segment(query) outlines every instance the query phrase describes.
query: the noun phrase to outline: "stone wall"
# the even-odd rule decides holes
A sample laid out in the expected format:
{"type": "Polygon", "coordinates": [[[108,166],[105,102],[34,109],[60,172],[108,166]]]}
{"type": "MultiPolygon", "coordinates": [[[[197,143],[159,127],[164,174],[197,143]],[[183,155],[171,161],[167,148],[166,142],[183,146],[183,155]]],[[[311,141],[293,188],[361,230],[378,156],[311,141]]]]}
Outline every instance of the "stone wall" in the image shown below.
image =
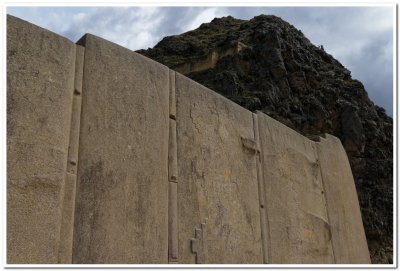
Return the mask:
{"type": "Polygon", "coordinates": [[[259,263],[370,263],[354,182],[346,154],[339,140],[329,135],[311,141],[261,112],[253,113],[167,67],[110,42],[89,34],[75,44],[64,38],[8,15],[7,22],[7,258],[8,264],[29,263],[102,263],[115,264],[152,263],[259,263]]]}

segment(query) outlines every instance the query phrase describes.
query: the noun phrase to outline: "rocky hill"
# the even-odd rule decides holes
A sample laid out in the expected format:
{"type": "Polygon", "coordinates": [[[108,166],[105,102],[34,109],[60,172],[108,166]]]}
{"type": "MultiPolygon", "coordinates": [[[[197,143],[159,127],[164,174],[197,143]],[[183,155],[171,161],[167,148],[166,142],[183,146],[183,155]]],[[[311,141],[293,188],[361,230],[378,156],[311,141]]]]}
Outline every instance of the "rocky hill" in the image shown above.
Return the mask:
{"type": "Polygon", "coordinates": [[[355,180],[371,257],[373,263],[392,263],[392,239],[393,167],[392,120],[381,107],[374,105],[360,81],[353,79],[349,71],[320,46],[315,46],[298,30],[290,24],[275,16],[260,15],[248,21],[227,17],[215,19],[209,23],[203,24],[197,29],[180,35],[167,37],[157,44],[153,49],[137,51],[182,73],[196,81],[214,90],[250,110],[260,110],[290,127],[311,138],[322,133],[330,133],[340,138],[348,154],[355,180]]]}

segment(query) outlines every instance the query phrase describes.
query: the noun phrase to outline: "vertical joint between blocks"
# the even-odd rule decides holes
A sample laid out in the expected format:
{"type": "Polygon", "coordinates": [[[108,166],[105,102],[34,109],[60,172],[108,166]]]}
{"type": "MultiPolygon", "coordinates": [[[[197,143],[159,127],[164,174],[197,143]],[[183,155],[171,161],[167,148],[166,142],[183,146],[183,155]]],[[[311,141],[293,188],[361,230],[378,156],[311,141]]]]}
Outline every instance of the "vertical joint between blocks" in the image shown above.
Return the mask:
{"type": "Polygon", "coordinates": [[[258,187],[259,201],[260,219],[262,240],[263,258],[263,263],[269,263],[269,231],[267,211],[266,205],[264,184],[262,168],[262,147],[260,143],[259,129],[258,122],[257,114],[253,113],[253,120],[254,140],[257,150],[260,150],[256,154],[256,166],[258,187]]]}
{"type": "Polygon", "coordinates": [[[70,131],[68,149],[64,194],[62,204],[61,224],[59,250],[58,262],[67,264],[72,263],[74,220],[75,207],[76,187],[78,161],[79,141],[79,137],[81,113],[83,77],[84,60],[85,48],[79,45],[75,45],[75,63],[74,80],[72,92],[72,102],[70,126],[70,131]]]}
{"type": "Polygon", "coordinates": [[[333,245],[331,227],[331,221],[332,219],[329,212],[328,206],[328,202],[326,196],[327,195],[325,186],[324,177],[322,173],[322,168],[320,162],[318,149],[318,145],[323,144],[322,142],[313,142],[313,146],[314,152],[316,159],[316,163],[318,167],[318,171],[320,176],[321,184],[323,193],[323,197],[325,205],[325,210],[327,218],[327,224],[329,228],[329,232],[331,237],[330,240],[330,244],[332,251],[332,253],[333,263],[337,263],[336,257],[335,254],[335,248],[333,245]]]}
{"type": "Polygon", "coordinates": [[[73,174],[77,174],[78,157],[79,143],[79,132],[80,128],[81,108],[82,100],[81,93],[82,95],[83,76],[84,54],[84,47],[77,45],[76,46],[75,72],[74,82],[73,99],[71,117],[70,136],[69,140],[68,157],[67,172],[73,174]]]}
{"type": "Polygon", "coordinates": [[[178,176],[177,145],[176,122],[176,107],[175,76],[176,76],[175,71],[169,70],[169,136],[168,159],[168,179],[169,183],[168,200],[168,263],[178,263],[178,176]]]}
{"type": "Polygon", "coordinates": [[[170,119],[176,120],[176,75],[175,71],[171,70],[169,70],[169,115],[170,119]]]}

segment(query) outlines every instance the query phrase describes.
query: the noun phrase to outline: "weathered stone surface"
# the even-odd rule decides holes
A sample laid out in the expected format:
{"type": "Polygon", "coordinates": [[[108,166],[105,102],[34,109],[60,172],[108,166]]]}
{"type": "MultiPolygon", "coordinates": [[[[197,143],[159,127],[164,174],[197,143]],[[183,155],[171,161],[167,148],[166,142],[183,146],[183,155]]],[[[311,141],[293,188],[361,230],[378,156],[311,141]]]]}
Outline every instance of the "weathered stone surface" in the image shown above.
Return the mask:
{"type": "MultiPolygon", "coordinates": [[[[56,35],[15,18],[8,16],[7,79],[7,142],[8,146],[7,181],[7,246],[9,263],[294,263],[370,263],[354,182],[344,148],[336,137],[327,135],[318,142],[311,141],[261,112],[252,113],[191,80],[133,52],[91,35],[85,36],[78,46],[56,35]]],[[[343,104],[341,128],[354,149],[363,151],[357,136],[370,128],[379,126],[373,121],[362,123],[355,109],[343,104]]],[[[369,168],[368,160],[353,158],[352,163],[359,168],[369,168]]],[[[281,45],[272,31],[273,36],[265,40],[275,48],[281,45]]],[[[237,92],[240,88],[235,76],[231,78],[237,92]]],[[[277,70],[276,77],[286,76],[277,70]]]]}
{"type": "Polygon", "coordinates": [[[152,49],[137,51],[172,68],[184,72],[190,72],[186,76],[236,102],[251,111],[260,110],[306,136],[328,133],[340,138],[349,158],[355,181],[371,256],[373,263],[392,264],[393,255],[393,120],[385,111],[371,101],[362,83],[352,78],[350,71],[325,51],[322,46],[315,46],[305,37],[301,31],[280,18],[272,15],[261,15],[248,20],[242,20],[231,17],[216,18],[209,23],[204,23],[197,29],[178,35],[165,37],[152,49]],[[209,61],[213,65],[202,65],[213,52],[225,51],[234,44],[243,44],[242,49],[235,51],[231,55],[209,61]],[[201,69],[191,69],[194,64],[200,64],[201,69]],[[359,167],[361,158],[366,167],[359,167]]]}
{"type": "Polygon", "coordinates": [[[324,193],[319,164],[314,143],[300,134],[262,113],[258,112],[257,116],[259,124],[259,134],[261,146],[262,165],[266,204],[265,208],[268,219],[269,242],[267,245],[269,253],[269,263],[281,264],[298,263],[334,263],[331,240],[331,234],[327,214],[324,193]]]}
{"type": "Polygon", "coordinates": [[[60,235],[62,201],[66,171],[74,80],[75,44],[66,39],[46,30],[11,16],[7,16],[7,263],[27,263],[31,264],[48,263],[57,263],[60,235]]]}
{"type": "Polygon", "coordinates": [[[179,177],[178,187],[179,229],[179,263],[263,263],[262,253],[256,162],[256,153],[243,145],[242,139],[254,140],[252,113],[204,87],[177,73],[176,83],[177,109],[178,173],[179,177]]]}
{"type": "Polygon", "coordinates": [[[168,263],[168,153],[169,91],[169,69],[134,52],[92,35],[87,35],[79,42],[85,46],[85,58],[79,157],[77,195],[75,222],[73,263],[168,263]]]}
{"type": "Polygon", "coordinates": [[[316,143],[319,158],[321,166],[322,178],[324,185],[327,204],[327,208],[332,234],[332,242],[336,263],[343,264],[368,264],[371,262],[361,217],[360,209],[353,178],[346,153],[339,139],[330,135],[325,135],[325,138],[321,138],[320,142],[316,143]]]}

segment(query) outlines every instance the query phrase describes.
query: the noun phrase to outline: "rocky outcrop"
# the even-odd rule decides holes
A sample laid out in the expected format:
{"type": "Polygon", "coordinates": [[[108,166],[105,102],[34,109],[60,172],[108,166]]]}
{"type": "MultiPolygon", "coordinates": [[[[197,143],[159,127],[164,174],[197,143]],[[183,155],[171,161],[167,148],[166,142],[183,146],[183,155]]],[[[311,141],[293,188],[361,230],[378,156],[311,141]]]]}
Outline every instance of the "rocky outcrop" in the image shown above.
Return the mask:
{"type": "Polygon", "coordinates": [[[260,110],[290,127],[309,137],[329,132],[340,138],[349,157],[356,185],[371,256],[373,263],[392,263],[392,238],[393,166],[392,119],[386,114],[384,109],[374,104],[370,99],[361,82],[351,78],[351,72],[320,47],[315,46],[298,30],[290,24],[275,16],[260,15],[248,21],[226,17],[214,20],[210,23],[202,24],[198,29],[176,36],[166,37],[152,49],[137,51],[140,53],[179,71],[250,110],[260,110]]]}

